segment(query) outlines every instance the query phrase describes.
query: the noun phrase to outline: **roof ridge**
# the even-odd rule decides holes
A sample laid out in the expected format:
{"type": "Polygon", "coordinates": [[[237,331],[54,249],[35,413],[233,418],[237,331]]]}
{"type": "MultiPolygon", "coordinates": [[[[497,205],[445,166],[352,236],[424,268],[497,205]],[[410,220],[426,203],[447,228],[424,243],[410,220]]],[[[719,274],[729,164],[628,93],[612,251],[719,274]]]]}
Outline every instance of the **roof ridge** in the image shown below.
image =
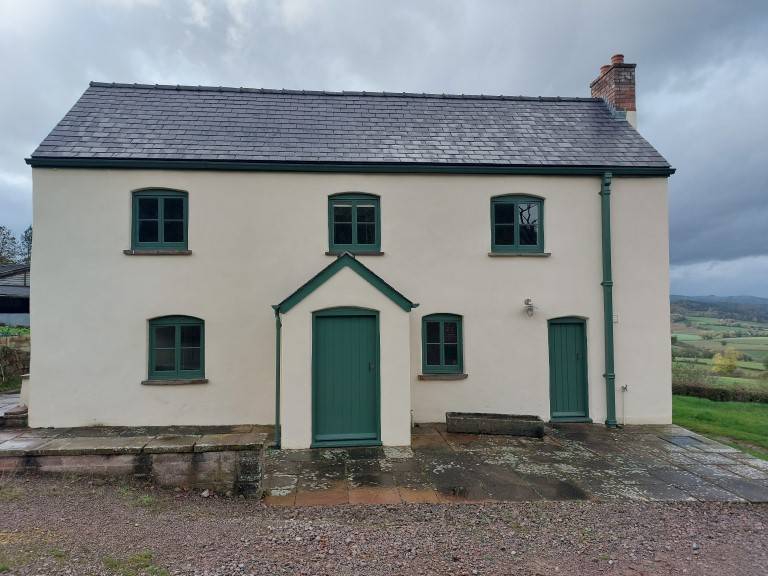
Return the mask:
{"type": "Polygon", "coordinates": [[[342,91],[306,90],[257,88],[239,87],[176,85],[154,84],[104,82],[90,81],[90,87],[105,88],[129,88],[186,91],[251,93],[326,96],[355,96],[378,97],[393,97],[457,99],[505,100],[516,101],[559,102],[602,102],[600,98],[584,97],[571,97],[525,96],[474,94],[451,94],[398,92],[342,91]]]}

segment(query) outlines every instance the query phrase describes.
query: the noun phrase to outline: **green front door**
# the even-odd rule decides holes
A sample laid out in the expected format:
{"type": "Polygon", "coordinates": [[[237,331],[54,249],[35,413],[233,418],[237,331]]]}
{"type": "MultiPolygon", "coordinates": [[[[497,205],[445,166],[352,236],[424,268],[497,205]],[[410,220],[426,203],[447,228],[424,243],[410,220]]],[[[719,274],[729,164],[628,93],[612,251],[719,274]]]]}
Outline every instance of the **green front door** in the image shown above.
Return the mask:
{"type": "Polygon", "coordinates": [[[549,321],[549,351],[551,419],[563,421],[583,421],[588,420],[587,368],[586,351],[586,333],[584,320],[577,318],[562,318],[549,321]]]}
{"type": "Polygon", "coordinates": [[[313,319],[313,446],[343,446],[380,444],[379,415],[378,314],[374,311],[356,308],[336,308],[315,313],[313,319]]]}

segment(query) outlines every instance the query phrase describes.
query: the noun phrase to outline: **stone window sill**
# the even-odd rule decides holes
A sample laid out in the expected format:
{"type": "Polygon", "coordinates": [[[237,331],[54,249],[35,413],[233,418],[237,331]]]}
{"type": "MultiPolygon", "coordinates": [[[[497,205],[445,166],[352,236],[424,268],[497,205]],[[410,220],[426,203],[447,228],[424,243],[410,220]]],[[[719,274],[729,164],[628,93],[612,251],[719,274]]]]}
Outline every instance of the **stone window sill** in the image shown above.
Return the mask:
{"type": "Polygon", "coordinates": [[[455,374],[418,374],[418,380],[440,380],[445,381],[462,380],[468,378],[468,374],[464,373],[457,373],[455,374]]]}
{"type": "Polygon", "coordinates": [[[185,385],[189,385],[206,384],[210,381],[206,378],[202,378],[200,379],[183,379],[165,380],[161,379],[149,380],[145,380],[141,382],[142,385],[153,386],[164,386],[185,385]]]}
{"type": "Polygon", "coordinates": [[[192,250],[155,250],[133,249],[128,249],[123,251],[124,255],[137,256],[187,256],[192,254],[192,250]]]}
{"type": "Polygon", "coordinates": [[[356,257],[361,256],[383,256],[386,254],[380,251],[378,252],[366,252],[344,251],[326,251],[324,255],[337,257],[347,252],[351,254],[356,257]]]}
{"type": "Polygon", "coordinates": [[[489,252],[488,255],[490,257],[548,257],[552,256],[550,252],[489,252]]]}

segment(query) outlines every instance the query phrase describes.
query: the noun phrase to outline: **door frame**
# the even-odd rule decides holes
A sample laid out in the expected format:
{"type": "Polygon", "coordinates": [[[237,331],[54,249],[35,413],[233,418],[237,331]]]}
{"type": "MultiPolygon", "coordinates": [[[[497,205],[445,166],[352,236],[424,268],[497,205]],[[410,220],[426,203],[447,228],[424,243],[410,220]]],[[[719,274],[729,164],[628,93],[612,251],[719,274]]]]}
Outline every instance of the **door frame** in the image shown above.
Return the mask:
{"type": "Polygon", "coordinates": [[[312,379],[311,386],[312,402],[311,417],[312,421],[311,430],[311,448],[322,447],[381,446],[381,399],[380,332],[379,311],[362,307],[348,306],[341,306],[317,310],[312,313],[312,379]],[[316,324],[318,318],[339,317],[345,316],[361,316],[374,318],[375,324],[375,360],[376,366],[374,382],[375,420],[376,435],[375,439],[351,440],[315,441],[317,420],[316,416],[317,402],[317,357],[316,352],[317,348],[316,341],[317,335],[316,324]]]}
{"type": "Polygon", "coordinates": [[[589,394],[588,345],[587,318],[576,316],[565,316],[556,318],[548,319],[547,324],[548,359],[549,367],[549,386],[550,422],[580,422],[591,423],[592,420],[589,415],[589,394]],[[554,398],[552,382],[552,351],[550,343],[550,338],[551,330],[553,325],[566,325],[569,324],[576,324],[582,326],[583,337],[582,341],[583,347],[583,355],[584,359],[582,364],[584,387],[583,395],[584,409],[584,416],[575,416],[553,417],[553,404],[554,398]]]}

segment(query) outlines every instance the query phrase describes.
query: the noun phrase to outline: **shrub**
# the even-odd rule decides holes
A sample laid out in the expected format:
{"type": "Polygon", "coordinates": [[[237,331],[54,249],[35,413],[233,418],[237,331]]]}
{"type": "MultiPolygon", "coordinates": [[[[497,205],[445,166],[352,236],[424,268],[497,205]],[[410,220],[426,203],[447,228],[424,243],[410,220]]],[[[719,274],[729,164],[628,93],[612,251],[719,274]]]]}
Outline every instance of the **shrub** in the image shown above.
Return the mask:
{"type": "Polygon", "coordinates": [[[0,381],[6,381],[13,377],[20,376],[29,372],[29,362],[30,356],[29,352],[4,346],[0,346],[0,381]]]}

